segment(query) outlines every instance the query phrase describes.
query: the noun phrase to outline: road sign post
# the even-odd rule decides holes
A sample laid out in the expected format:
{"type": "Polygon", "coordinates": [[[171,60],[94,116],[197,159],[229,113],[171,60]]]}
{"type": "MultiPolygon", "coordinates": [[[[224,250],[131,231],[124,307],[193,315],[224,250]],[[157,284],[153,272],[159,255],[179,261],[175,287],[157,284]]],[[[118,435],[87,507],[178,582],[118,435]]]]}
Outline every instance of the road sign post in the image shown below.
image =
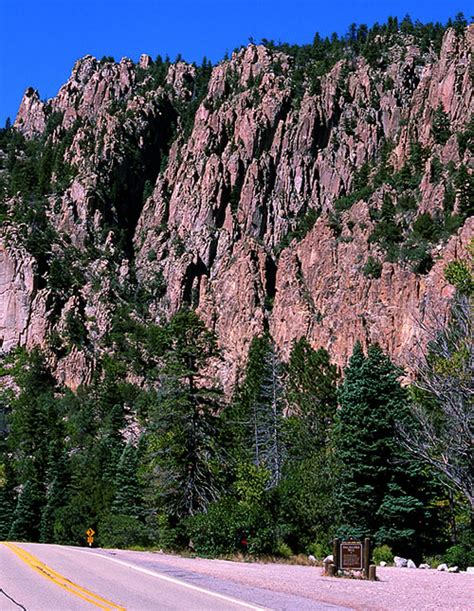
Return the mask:
{"type": "Polygon", "coordinates": [[[89,528],[86,532],[87,538],[87,542],[89,546],[92,546],[94,539],[95,531],[91,528],[89,528]]]}

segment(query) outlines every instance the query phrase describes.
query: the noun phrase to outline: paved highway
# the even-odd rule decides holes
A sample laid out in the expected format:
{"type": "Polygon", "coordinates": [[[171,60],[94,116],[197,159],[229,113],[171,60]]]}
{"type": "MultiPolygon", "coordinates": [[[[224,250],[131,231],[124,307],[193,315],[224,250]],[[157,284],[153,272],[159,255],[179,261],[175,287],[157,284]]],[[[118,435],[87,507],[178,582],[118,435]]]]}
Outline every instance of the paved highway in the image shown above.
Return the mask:
{"type": "Polygon", "coordinates": [[[186,570],[161,566],[159,562],[120,560],[97,550],[51,545],[16,543],[1,543],[0,548],[0,609],[11,611],[25,610],[30,611],[72,611],[97,608],[117,611],[126,610],[201,610],[294,609],[299,611],[329,609],[333,611],[342,608],[291,595],[260,588],[249,587],[222,579],[213,578],[186,570]]]}

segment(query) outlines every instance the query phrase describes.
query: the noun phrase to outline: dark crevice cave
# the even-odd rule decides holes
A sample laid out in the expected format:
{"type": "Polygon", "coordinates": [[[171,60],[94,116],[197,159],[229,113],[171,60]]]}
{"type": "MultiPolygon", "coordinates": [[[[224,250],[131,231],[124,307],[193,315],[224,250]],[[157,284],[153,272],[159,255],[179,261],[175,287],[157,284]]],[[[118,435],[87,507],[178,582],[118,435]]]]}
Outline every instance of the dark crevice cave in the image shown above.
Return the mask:
{"type": "Polygon", "coordinates": [[[267,299],[273,302],[276,292],[276,282],[277,266],[274,260],[268,255],[267,255],[265,263],[265,288],[267,299]]]}
{"type": "Polygon", "coordinates": [[[198,257],[197,262],[193,262],[188,265],[183,280],[183,302],[191,307],[196,308],[199,302],[200,284],[200,280],[203,275],[208,275],[208,269],[200,257],[198,257]]]}

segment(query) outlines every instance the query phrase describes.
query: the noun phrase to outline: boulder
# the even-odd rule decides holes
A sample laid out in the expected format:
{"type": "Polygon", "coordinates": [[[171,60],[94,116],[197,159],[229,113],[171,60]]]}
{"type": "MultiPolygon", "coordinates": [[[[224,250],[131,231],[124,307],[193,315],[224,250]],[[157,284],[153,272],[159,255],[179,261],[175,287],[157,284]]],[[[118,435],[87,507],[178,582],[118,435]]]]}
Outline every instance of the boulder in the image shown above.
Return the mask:
{"type": "Polygon", "coordinates": [[[425,563],[421,563],[418,568],[421,569],[429,569],[431,568],[429,564],[425,563]]]}
{"type": "Polygon", "coordinates": [[[407,568],[415,569],[417,568],[415,563],[410,559],[408,559],[407,564],[407,568]]]}
{"type": "Polygon", "coordinates": [[[459,571],[459,567],[457,566],[452,566],[454,567],[449,567],[448,570],[449,573],[458,573],[459,571]]]}
{"type": "Polygon", "coordinates": [[[388,563],[384,561],[380,561],[379,566],[381,567],[385,567],[387,564],[388,563]]]}
{"type": "Polygon", "coordinates": [[[447,564],[443,563],[439,565],[438,564],[437,570],[440,571],[448,571],[448,567],[447,564]]]}
{"type": "Polygon", "coordinates": [[[316,560],[315,556],[314,556],[310,554],[309,556],[308,554],[308,561],[311,563],[315,563],[316,561],[316,560]]]}
{"type": "Polygon", "coordinates": [[[466,572],[466,573],[470,574],[474,574],[474,567],[467,567],[466,572]]]}
{"type": "Polygon", "coordinates": [[[407,559],[401,557],[395,556],[394,559],[394,565],[399,568],[406,567],[407,567],[408,561],[407,559]]]}
{"type": "Polygon", "coordinates": [[[334,563],[334,559],[332,554],[326,557],[323,562],[326,563],[334,563]]]}

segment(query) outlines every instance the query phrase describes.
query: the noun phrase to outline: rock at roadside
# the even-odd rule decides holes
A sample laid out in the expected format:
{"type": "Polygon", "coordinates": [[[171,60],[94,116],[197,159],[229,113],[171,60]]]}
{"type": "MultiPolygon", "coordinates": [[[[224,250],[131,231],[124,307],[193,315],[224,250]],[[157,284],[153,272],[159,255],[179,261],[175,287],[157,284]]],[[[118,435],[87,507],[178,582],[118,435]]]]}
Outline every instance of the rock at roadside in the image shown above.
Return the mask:
{"type": "Polygon", "coordinates": [[[311,555],[308,555],[308,560],[309,562],[314,564],[316,561],[316,560],[315,556],[311,555]]]}
{"type": "Polygon", "coordinates": [[[420,564],[418,568],[421,569],[429,569],[431,568],[429,564],[425,563],[421,563],[423,564],[420,564]]]}
{"type": "Polygon", "coordinates": [[[454,567],[449,567],[448,570],[449,573],[458,573],[459,571],[459,567],[457,566],[452,566],[454,567]]]}
{"type": "Polygon", "coordinates": [[[466,573],[470,574],[474,574],[474,567],[467,567],[466,572],[466,573]]]}
{"type": "Polygon", "coordinates": [[[326,557],[323,562],[326,564],[334,563],[334,559],[332,554],[326,557]]]}
{"type": "Polygon", "coordinates": [[[384,561],[380,561],[379,566],[381,567],[385,567],[387,564],[388,563],[384,561]]]}
{"type": "Polygon", "coordinates": [[[394,566],[400,568],[407,567],[408,561],[407,559],[401,557],[395,556],[394,559],[394,566]]]}
{"type": "Polygon", "coordinates": [[[407,564],[407,568],[414,569],[416,569],[417,568],[415,563],[410,559],[408,559],[407,564]]]}
{"type": "Polygon", "coordinates": [[[448,571],[448,567],[447,564],[443,563],[439,565],[438,564],[437,570],[440,571],[448,571]]]}

